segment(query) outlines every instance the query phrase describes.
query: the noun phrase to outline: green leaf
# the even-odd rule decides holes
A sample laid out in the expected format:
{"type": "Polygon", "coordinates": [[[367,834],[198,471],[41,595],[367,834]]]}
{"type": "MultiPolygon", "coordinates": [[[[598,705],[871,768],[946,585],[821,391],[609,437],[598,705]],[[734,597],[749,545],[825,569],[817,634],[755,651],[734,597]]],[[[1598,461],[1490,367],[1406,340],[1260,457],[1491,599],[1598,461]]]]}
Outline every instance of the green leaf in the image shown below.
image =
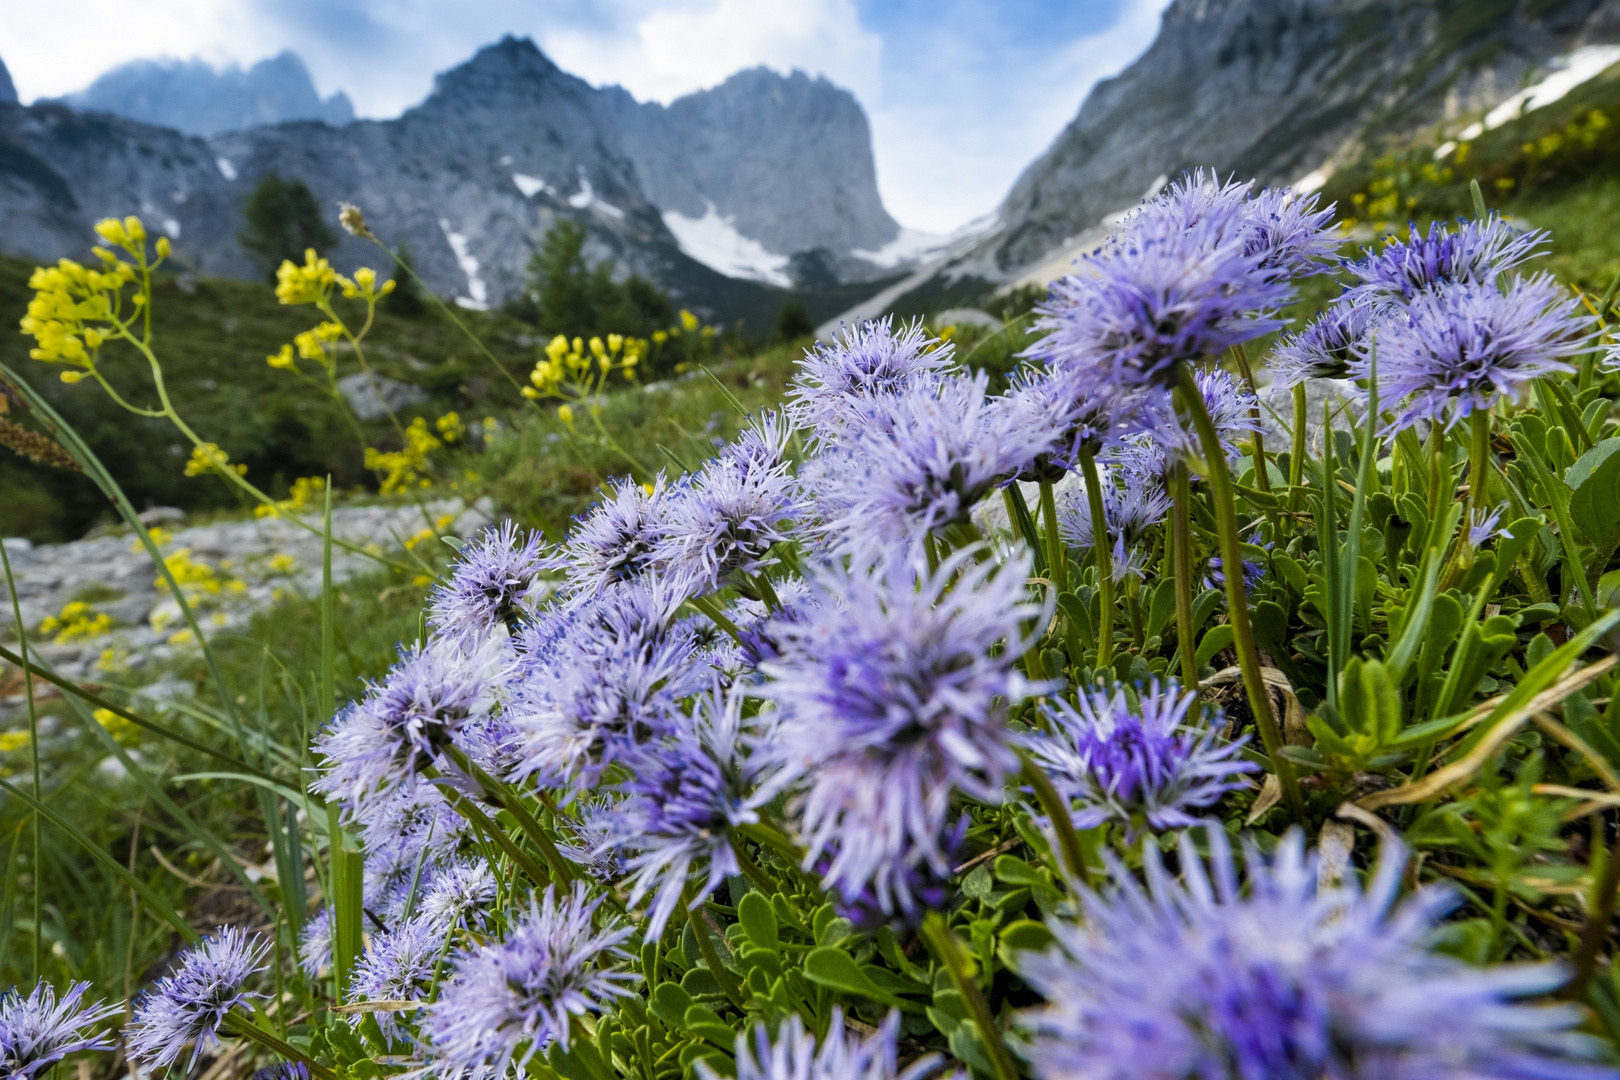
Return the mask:
{"type": "Polygon", "coordinates": [[[1571,490],[1568,509],[1570,518],[1589,542],[1595,546],[1605,544],[1620,525],[1620,437],[1603,440],[1584,454],[1565,472],[1564,480],[1571,490]]]}
{"type": "Polygon", "coordinates": [[[1166,580],[1153,590],[1145,633],[1148,638],[1162,635],[1174,615],[1174,590],[1172,582],[1166,580]]]}
{"type": "Polygon", "coordinates": [[[749,892],[738,902],[737,911],[738,920],[750,942],[756,946],[774,952],[779,948],[779,930],[771,902],[760,892],[749,892]]]}
{"type": "Polygon", "coordinates": [[[1009,885],[1034,887],[1051,885],[1051,881],[1036,868],[1024,860],[1008,855],[1001,855],[994,860],[993,869],[996,879],[1009,885]]]}
{"type": "Polygon", "coordinates": [[[805,977],[812,982],[840,993],[863,997],[911,1012],[922,1012],[921,1007],[879,987],[864,973],[848,953],[834,947],[818,947],[807,954],[803,969],[805,977]]]}
{"type": "Polygon", "coordinates": [[[1044,923],[1028,919],[1012,922],[1000,932],[996,955],[1006,967],[1015,972],[1019,972],[1019,958],[1022,954],[1043,952],[1049,948],[1055,939],[1051,931],[1044,923]]]}
{"type": "Polygon", "coordinates": [[[665,982],[654,988],[650,996],[649,1011],[672,1030],[680,1030],[684,1027],[687,1010],[695,1004],[691,995],[683,988],[675,983],[665,982]]]}
{"type": "Polygon", "coordinates": [[[701,1004],[693,1004],[686,1011],[684,1017],[684,1026],[686,1030],[713,1043],[723,1049],[728,1049],[735,1045],[736,1033],[713,1009],[701,1004]]]}
{"type": "Polygon", "coordinates": [[[1231,645],[1234,639],[1234,631],[1232,625],[1228,623],[1214,625],[1202,638],[1196,650],[1195,659],[1197,667],[1203,669],[1217,653],[1231,645]]]}

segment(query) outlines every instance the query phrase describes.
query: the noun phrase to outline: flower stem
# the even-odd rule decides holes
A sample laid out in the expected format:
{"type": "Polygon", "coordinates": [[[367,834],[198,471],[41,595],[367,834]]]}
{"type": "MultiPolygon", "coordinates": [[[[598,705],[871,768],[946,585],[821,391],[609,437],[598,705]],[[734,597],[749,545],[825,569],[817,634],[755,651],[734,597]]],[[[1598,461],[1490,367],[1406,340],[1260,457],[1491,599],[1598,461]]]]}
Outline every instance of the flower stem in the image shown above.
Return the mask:
{"type": "Polygon", "coordinates": [[[1490,435],[1491,417],[1489,409],[1474,409],[1471,416],[1472,430],[1471,455],[1469,468],[1470,506],[1482,522],[1489,503],[1488,488],[1490,457],[1490,435]]]}
{"type": "Polygon", "coordinates": [[[1053,485],[1050,480],[1042,478],[1039,482],[1039,496],[1041,512],[1046,525],[1046,546],[1047,576],[1053,583],[1054,594],[1068,590],[1068,580],[1066,551],[1059,530],[1053,485]]]}
{"type": "Polygon", "coordinates": [[[294,1046],[260,1027],[244,1015],[234,1011],[226,1014],[222,1026],[235,1035],[245,1038],[284,1058],[301,1063],[306,1067],[312,1080],[338,1080],[334,1072],[316,1062],[294,1046]]]}
{"type": "Polygon", "coordinates": [[[1598,954],[1609,935],[1615,910],[1616,891],[1620,886],[1620,840],[1617,840],[1604,861],[1602,872],[1594,883],[1594,893],[1589,915],[1574,956],[1574,974],[1566,990],[1569,996],[1580,998],[1585,996],[1588,984],[1593,976],[1598,954]]]}
{"type": "Polygon", "coordinates": [[[496,806],[510,814],[526,837],[538,848],[557,879],[570,882],[576,876],[571,865],[564,858],[515,790],[491,776],[483,769],[469,759],[463,750],[452,744],[446,750],[448,756],[459,768],[475,781],[496,806]]]}
{"type": "Polygon", "coordinates": [[[687,915],[703,958],[727,999],[741,1011],[746,1011],[746,1003],[739,984],[732,972],[723,965],[712,941],[710,928],[702,913],[702,904],[693,904],[692,889],[687,890],[686,905],[687,915]]]}
{"type": "Polygon", "coordinates": [[[1194,379],[1192,368],[1184,363],[1178,370],[1178,395],[1203,444],[1216,517],[1230,624],[1233,628],[1234,644],[1253,716],[1290,813],[1296,821],[1304,819],[1303,803],[1291,764],[1282,755],[1283,740],[1264,682],[1250,620],[1244,580],[1241,541],[1238,530],[1235,497],[1219,436],[1194,379]]]}
{"type": "Polygon", "coordinates": [[[1172,495],[1171,539],[1177,643],[1183,685],[1190,693],[1198,694],[1199,676],[1194,643],[1190,514],[1191,491],[1187,464],[1179,458],[1173,462],[1171,475],[1172,495]]]}
{"type": "Polygon", "coordinates": [[[1244,346],[1239,342],[1231,347],[1231,352],[1249,392],[1256,395],[1255,403],[1249,407],[1249,415],[1256,428],[1251,434],[1251,444],[1257,489],[1268,494],[1272,492],[1261,429],[1262,416],[1258,398],[1258,392],[1244,346]]]}
{"type": "Polygon", "coordinates": [[[931,911],[925,916],[921,928],[922,935],[945,968],[952,982],[962,996],[986,1045],[997,1080],[1018,1080],[1019,1073],[986,1000],[972,976],[969,958],[939,912],[931,911]]]}
{"type": "Polygon", "coordinates": [[[1058,792],[1045,771],[1026,752],[1019,750],[1023,780],[1033,789],[1039,803],[1051,821],[1058,840],[1058,847],[1068,870],[1081,884],[1090,887],[1090,874],[1078,834],[1073,823],[1070,808],[1058,792]]]}
{"type": "Polygon", "coordinates": [[[741,645],[742,641],[740,628],[722,612],[719,606],[711,597],[700,596],[687,599],[687,604],[707,617],[741,645]]]}
{"type": "Polygon", "coordinates": [[[1291,512],[1298,512],[1302,493],[1304,460],[1307,452],[1307,416],[1308,404],[1306,388],[1303,383],[1297,383],[1293,388],[1294,422],[1293,439],[1289,467],[1289,483],[1290,487],[1288,507],[1291,512]]]}
{"type": "Polygon", "coordinates": [[[1109,535],[1100,480],[1093,453],[1083,450],[1078,456],[1087,489],[1089,515],[1092,523],[1092,545],[1099,582],[1100,609],[1098,626],[1097,667],[1106,667],[1111,664],[1113,655],[1114,584],[1109,535]]]}

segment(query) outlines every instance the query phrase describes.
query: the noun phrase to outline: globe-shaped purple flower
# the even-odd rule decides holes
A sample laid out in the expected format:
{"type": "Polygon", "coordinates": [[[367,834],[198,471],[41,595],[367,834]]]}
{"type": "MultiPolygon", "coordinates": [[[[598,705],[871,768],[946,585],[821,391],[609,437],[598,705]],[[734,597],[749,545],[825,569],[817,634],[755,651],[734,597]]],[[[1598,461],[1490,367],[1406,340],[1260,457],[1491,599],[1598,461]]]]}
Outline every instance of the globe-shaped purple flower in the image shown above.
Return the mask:
{"type": "Polygon", "coordinates": [[[847,570],[834,563],[812,578],[818,604],[774,628],[782,655],[760,665],[768,681],[757,691],[779,706],[778,748],[786,769],[803,777],[793,806],[810,868],[826,852],[832,855],[822,874],[824,884],[851,903],[871,886],[885,912],[912,907],[908,868],[925,863],[942,873],[949,868],[944,847],[951,794],[958,789],[994,802],[1013,761],[1001,709],[1021,699],[1027,690],[1013,663],[1027,649],[1027,629],[1039,614],[1026,590],[1028,563],[1019,556],[1000,568],[976,561],[971,550],[948,557],[934,574],[904,559],[858,561],[847,570]]]}
{"type": "Polygon", "coordinates": [[[1302,331],[1283,336],[1274,349],[1270,365],[1273,388],[1288,388],[1310,379],[1324,378],[1341,379],[1348,377],[1364,342],[1374,323],[1371,306],[1361,303],[1339,302],[1331,305],[1302,331]]]}
{"type": "Polygon", "coordinates": [[[1188,717],[1197,695],[1182,693],[1174,682],[1162,687],[1154,683],[1131,691],[1123,689],[1080,691],[1075,706],[1058,697],[1041,705],[1050,731],[1028,736],[1027,749],[1073,808],[1074,825],[1085,830],[1115,819],[1135,831],[1145,826],[1162,831],[1194,824],[1194,811],[1211,807],[1222,794],[1239,786],[1239,775],[1259,768],[1238,756],[1245,739],[1227,743],[1197,717],[1188,717]]]}
{"type": "MultiPolygon", "coordinates": [[[[1377,334],[1376,351],[1381,403],[1404,403],[1388,430],[1399,431],[1425,421],[1448,427],[1475,410],[1489,410],[1501,398],[1520,399],[1535,380],[1552,373],[1573,371],[1567,360],[1587,346],[1586,321],[1578,313],[1578,304],[1547,274],[1529,278],[1514,277],[1502,290],[1494,286],[1450,285],[1424,291],[1411,300],[1404,318],[1394,318],[1377,334]]],[[[1370,370],[1371,348],[1367,348],[1352,367],[1356,376],[1365,378],[1370,370]]]]}
{"type": "Polygon", "coordinates": [[[1354,306],[1379,306],[1409,301],[1425,291],[1452,284],[1494,289],[1499,276],[1544,253],[1539,250],[1550,240],[1546,232],[1516,230],[1495,214],[1482,221],[1462,221],[1454,231],[1441,222],[1432,223],[1426,236],[1412,223],[1406,240],[1391,235],[1383,249],[1368,249],[1361,261],[1347,264],[1347,269],[1362,281],[1339,301],[1354,306]]]}
{"type": "Polygon", "coordinates": [[[8,1080],[31,1080],[74,1052],[110,1050],[115,1044],[108,1035],[95,1030],[108,1018],[122,1011],[120,1004],[82,1003],[91,986],[89,982],[73,983],[59,1000],[51,984],[40,980],[26,997],[13,988],[0,994],[0,1076],[8,1080]]]}
{"type": "Polygon", "coordinates": [[[804,354],[788,394],[788,412],[797,426],[815,433],[817,441],[836,441],[849,429],[869,424],[868,408],[871,404],[939,379],[953,367],[953,346],[926,333],[920,319],[897,327],[890,318],[843,328],[840,338],[831,345],[818,345],[804,354]]]}
{"type": "Polygon", "coordinates": [[[606,844],[622,852],[631,887],[628,903],[633,907],[649,894],[653,897],[645,933],[649,939],[658,937],[684,895],[692,870],[706,868],[706,878],[687,902],[691,906],[708,897],[728,876],[741,872],[733,847],[735,826],[759,822],[759,808],[776,795],[781,783],[763,774],[770,756],[756,745],[760,733],[742,718],[743,695],[727,692],[717,685],[697,698],[691,718],[682,716],[668,738],[642,748],[624,762],[629,778],[617,787],[623,799],[608,815],[606,844]]]}
{"type": "Polygon", "coordinates": [[[181,954],[179,970],[163,978],[140,1000],[126,1034],[129,1055],[150,1069],[166,1068],[178,1061],[187,1045],[194,1045],[188,1070],[208,1047],[216,1043],[218,1031],[230,1011],[257,995],[246,989],[249,980],[262,971],[270,945],[257,935],[249,935],[237,927],[223,927],[181,954]]]}
{"type": "Polygon", "coordinates": [[[678,489],[673,490],[661,473],[649,490],[630,478],[610,483],[604,499],[579,517],[566,540],[546,562],[547,568],[562,570],[565,577],[564,594],[577,603],[597,597],[612,587],[637,578],[653,564],[655,550],[662,536],[668,501],[681,497],[678,489]]]}
{"type": "Polygon", "coordinates": [[[1591,1080],[1614,1073],[1592,1060],[1592,1042],[1576,1031],[1582,1015],[1574,1005],[1521,1005],[1518,998],[1550,992],[1564,980],[1556,964],[1477,967],[1426,950],[1426,938],[1454,898],[1446,888],[1422,891],[1397,906],[1404,852],[1386,849],[1365,893],[1351,874],[1343,885],[1323,885],[1297,831],[1286,836],[1270,861],[1249,847],[1245,888],[1240,886],[1225,831],[1213,824],[1206,833],[1212,860],[1207,869],[1188,832],[1181,835],[1179,884],[1164,867],[1157,844],[1144,844],[1145,890],[1116,862],[1117,887],[1110,895],[1084,894],[1085,923],[1048,922],[1058,941],[1049,952],[1023,955],[1020,972],[1049,1004],[1023,1014],[1028,1059],[1038,1080],[1231,1078],[1245,1080],[1591,1080]]]}
{"type": "Polygon", "coordinates": [[[558,896],[553,885],[524,912],[516,916],[505,939],[478,946],[457,959],[453,976],[441,987],[438,999],[425,1010],[420,1025],[433,1073],[442,1076],[505,1076],[514,1062],[520,1070],[536,1054],[554,1042],[568,1048],[572,1016],[599,1010],[628,992],[639,977],[614,967],[614,962],[629,955],[621,945],[635,931],[628,926],[595,927],[594,916],[600,900],[589,900],[584,882],[575,882],[571,892],[558,896]]]}
{"type": "Polygon", "coordinates": [[[542,536],[521,530],[509,520],[498,527],[491,527],[464,545],[447,582],[434,590],[429,602],[428,623],[438,635],[455,639],[476,638],[501,625],[512,627],[519,618],[531,612],[545,585],[540,576],[545,564],[541,552],[542,536]]]}
{"type": "MultiPolygon", "coordinates": [[[[381,1001],[419,1001],[428,993],[434,981],[435,970],[448,948],[446,926],[421,915],[370,937],[365,954],[356,965],[348,992],[349,1002],[381,1001]]],[[[393,1041],[402,1035],[398,1014],[392,1011],[379,1011],[372,1014],[385,1037],[393,1041]]],[[[364,1014],[351,1014],[350,1023],[358,1027],[364,1014]]]]}
{"type": "MultiPolygon", "coordinates": [[[[938,1054],[925,1054],[901,1068],[898,1051],[900,1013],[892,1011],[876,1031],[864,1037],[847,1030],[840,1006],[832,1007],[827,1036],[819,1042],[798,1015],[788,1017],[773,1040],[764,1024],[759,1024],[751,1034],[739,1033],[736,1043],[736,1080],[921,1080],[939,1070],[942,1063],[938,1054]]],[[[695,1062],[701,1080],[721,1080],[719,1076],[702,1057],[695,1062]]]]}
{"type": "MultiPolygon", "coordinates": [[[[1161,523],[1168,515],[1172,504],[1162,485],[1130,474],[1126,469],[1120,469],[1125,484],[1116,483],[1112,471],[1101,484],[1106,536],[1113,556],[1112,566],[1115,579],[1122,582],[1127,576],[1142,574],[1146,557],[1138,547],[1146,538],[1149,530],[1161,523]]],[[[1096,540],[1088,493],[1078,486],[1064,490],[1056,503],[1060,536],[1069,547],[1089,552],[1096,540]]]]}

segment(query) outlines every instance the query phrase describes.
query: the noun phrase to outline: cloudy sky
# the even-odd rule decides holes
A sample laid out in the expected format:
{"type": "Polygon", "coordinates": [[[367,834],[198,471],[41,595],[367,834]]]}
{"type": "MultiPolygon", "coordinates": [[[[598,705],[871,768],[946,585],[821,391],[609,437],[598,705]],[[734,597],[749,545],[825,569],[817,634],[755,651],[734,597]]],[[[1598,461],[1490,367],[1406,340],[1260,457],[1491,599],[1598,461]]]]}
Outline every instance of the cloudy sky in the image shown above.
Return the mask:
{"type": "Polygon", "coordinates": [[[49,3],[0,2],[0,52],[25,100],[79,90],[108,68],[129,59],[165,56],[247,64],[289,47],[304,56],[322,93],[345,90],[362,116],[391,117],[427,95],[434,73],[453,66],[505,32],[530,36],[561,66],[595,84],[620,83],[641,99],[670,100],[755,65],[819,73],[855,92],[871,117],[881,193],[892,214],[909,227],[943,233],[992,210],[1023,167],[1052,141],[1095,81],[1120,71],[1150,43],[1167,0],[53,0],[49,3]]]}

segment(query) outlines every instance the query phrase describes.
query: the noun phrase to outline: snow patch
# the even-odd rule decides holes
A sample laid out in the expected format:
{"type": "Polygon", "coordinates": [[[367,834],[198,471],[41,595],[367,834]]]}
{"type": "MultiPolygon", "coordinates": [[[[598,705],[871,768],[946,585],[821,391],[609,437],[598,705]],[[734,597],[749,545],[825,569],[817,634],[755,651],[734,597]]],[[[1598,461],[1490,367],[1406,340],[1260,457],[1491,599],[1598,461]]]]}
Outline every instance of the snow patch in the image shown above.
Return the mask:
{"type": "Polygon", "coordinates": [[[702,218],[690,218],[676,211],[667,211],[661,216],[683,251],[691,257],[727,276],[756,280],[782,287],[792,287],[793,281],[785,271],[790,262],[788,257],[770,252],[757,241],[743,235],[735,228],[732,217],[722,217],[711,201],[706,203],[706,210],[702,218]]]}
{"type": "Polygon", "coordinates": [[[542,179],[522,173],[514,172],[511,177],[514,184],[525,198],[531,198],[539,192],[553,193],[549,185],[542,179]]]}
{"type": "Polygon", "coordinates": [[[902,227],[896,237],[878,249],[853,249],[851,255],[886,269],[905,263],[919,261],[943,249],[953,241],[954,235],[939,235],[902,227]]]}
{"type": "Polygon", "coordinates": [[[578,173],[580,188],[576,193],[568,197],[567,202],[573,207],[582,209],[590,205],[595,199],[593,188],[583,166],[580,166],[578,173]]]}
{"type": "Polygon", "coordinates": [[[467,278],[467,296],[456,295],[455,300],[458,306],[472,310],[488,310],[488,292],[486,284],[479,275],[480,265],[479,260],[471,254],[467,239],[464,235],[452,230],[448,219],[440,219],[439,224],[456,258],[458,265],[467,278]]]}
{"type": "Polygon", "coordinates": [[[1554,69],[1539,82],[1509,97],[1486,115],[1483,121],[1472,124],[1459,133],[1459,140],[1470,140],[1513,120],[1526,113],[1559,100],[1580,85],[1598,75],[1620,60],[1620,45],[1588,45],[1576,49],[1554,63],[1554,69]]]}
{"type": "Polygon", "coordinates": [[[165,234],[172,240],[179,239],[181,234],[181,224],[175,219],[171,217],[164,219],[162,224],[165,234]]]}
{"type": "Polygon", "coordinates": [[[231,160],[222,156],[218,156],[215,160],[216,167],[224,179],[228,181],[233,181],[237,179],[238,172],[231,160]]]}
{"type": "Polygon", "coordinates": [[[1297,180],[1292,186],[1295,192],[1301,195],[1307,195],[1322,189],[1329,177],[1329,171],[1324,167],[1316,169],[1297,180]]]}

